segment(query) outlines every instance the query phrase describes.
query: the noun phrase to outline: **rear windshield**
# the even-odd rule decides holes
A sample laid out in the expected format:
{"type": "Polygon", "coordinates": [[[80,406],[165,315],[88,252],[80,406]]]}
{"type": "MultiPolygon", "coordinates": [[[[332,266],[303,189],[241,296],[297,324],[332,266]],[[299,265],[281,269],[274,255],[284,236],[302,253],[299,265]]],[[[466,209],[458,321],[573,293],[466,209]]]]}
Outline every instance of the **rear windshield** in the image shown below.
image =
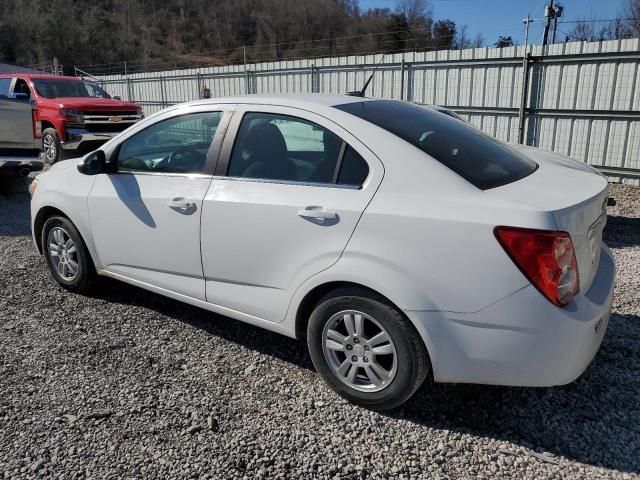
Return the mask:
{"type": "Polygon", "coordinates": [[[42,97],[51,99],[56,98],[86,97],[91,98],[110,98],[110,96],[96,84],[80,80],[60,79],[34,79],[33,82],[37,91],[42,97]]]}
{"type": "Polygon", "coordinates": [[[537,167],[536,163],[521,156],[497,140],[464,122],[430,109],[405,102],[389,100],[376,100],[344,104],[335,107],[372,123],[392,133],[418,148],[446,166],[480,189],[484,190],[511,183],[532,173],[537,167]]]}

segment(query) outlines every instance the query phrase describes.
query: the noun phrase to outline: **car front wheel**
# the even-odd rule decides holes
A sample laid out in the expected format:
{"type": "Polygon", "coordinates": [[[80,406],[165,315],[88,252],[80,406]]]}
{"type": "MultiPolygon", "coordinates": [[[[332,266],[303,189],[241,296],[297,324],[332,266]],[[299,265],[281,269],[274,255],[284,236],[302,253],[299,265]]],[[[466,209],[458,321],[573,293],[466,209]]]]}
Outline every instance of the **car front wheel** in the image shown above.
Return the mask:
{"type": "Polygon", "coordinates": [[[41,241],[47,264],[57,282],[65,289],[76,292],[86,291],[92,284],[96,276],[94,265],[87,249],[78,231],[71,221],[64,217],[55,216],[48,219],[43,226],[41,241]]]}
{"type": "Polygon", "coordinates": [[[395,408],[409,399],[421,385],[429,372],[430,365],[426,349],[418,333],[408,319],[394,306],[381,297],[364,289],[347,287],[336,290],[320,300],[310,318],[307,333],[307,337],[310,354],[315,367],[324,380],[339,394],[357,405],[376,410],[385,410],[395,408]]]}

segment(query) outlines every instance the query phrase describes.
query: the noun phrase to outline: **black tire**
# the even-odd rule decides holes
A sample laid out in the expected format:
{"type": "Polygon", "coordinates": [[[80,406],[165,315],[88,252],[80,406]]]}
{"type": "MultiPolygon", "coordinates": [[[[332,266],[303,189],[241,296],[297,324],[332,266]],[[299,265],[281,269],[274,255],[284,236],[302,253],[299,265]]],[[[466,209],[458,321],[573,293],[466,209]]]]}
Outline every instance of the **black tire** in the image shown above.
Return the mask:
{"type": "Polygon", "coordinates": [[[64,288],[73,292],[80,293],[88,291],[94,282],[97,276],[93,262],[82,238],[79,232],[70,220],[65,217],[59,216],[52,216],[46,220],[42,230],[41,240],[43,252],[48,266],[55,280],[64,288]],[[64,232],[66,238],[71,239],[73,245],[76,250],[71,253],[64,252],[64,257],[69,259],[77,265],[76,275],[71,278],[66,278],[56,267],[54,258],[61,256],[51,254],[50,243],[57,243],[55,239],[55,234],[60,231],[64,232]],[[56,232],[50,233],[55,230],[56,232]]]}
{"type": "Polygon", "coordinates": [[[45,163],[51,165],[63,159],[63,153],[60,142],[60,139],[57,132],[54,128],[46,128],[42,134],[42,143],[45,163]]]}
{"type": "MultiPolygon", "coordinates": [[[[407,401],[420,387],[430,371],[430,362],[427,350],[420,336],[413,325],[401,312],[382,297],[363,288],[345,287],[334,290],[320,300],[311,314],[307,331],[307,342],[313,364],[320,375],[334,391],[354,404],[373,410],[387,410],[395,408],[407,401]],[[339,318],[339,313],[348,310],[362,312],[366,317],[374,319],[385,330],[394,345],[397,364],[395,375],[380,391],[363,391],[353,388],[338,377],[325,354],[324,343],[324,330],[331,318],[339,318]]],[[[363,372],[362,367],[355,372],[363,372]]],[[[361,350],[359,354],[368,355],[361,350]]],[[[366,380],[365,376],[356,374],[366,380]]],[[[356,345],[348,345],[353,349],[356,345]]]]}

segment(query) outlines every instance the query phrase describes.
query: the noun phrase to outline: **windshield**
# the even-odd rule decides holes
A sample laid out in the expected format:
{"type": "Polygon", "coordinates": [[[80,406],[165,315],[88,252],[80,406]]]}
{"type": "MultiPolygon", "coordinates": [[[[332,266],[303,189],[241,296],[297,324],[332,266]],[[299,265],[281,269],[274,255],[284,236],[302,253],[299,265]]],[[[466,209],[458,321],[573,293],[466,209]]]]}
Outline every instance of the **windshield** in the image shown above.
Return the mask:
{"type": "Polygon", "coordinates": [[[50,99],[57,98],[81,97],[96,98],[111,98],[108,94],[96,84],[81,80],[59,79],[34,79],[33,82],[38,93],[42,97],[50,99]]]}
{"type": "Polygon", "coordinates": [[[334,107],[368,121],[392,133],[418,148],[482,190],[496,187],[516,181],[532,173],[537,167],[536,163],[522,156],[494,138],[471,126],[448,115],[410,103],[390,100],[375,100],[345,104],[334,107]]]}

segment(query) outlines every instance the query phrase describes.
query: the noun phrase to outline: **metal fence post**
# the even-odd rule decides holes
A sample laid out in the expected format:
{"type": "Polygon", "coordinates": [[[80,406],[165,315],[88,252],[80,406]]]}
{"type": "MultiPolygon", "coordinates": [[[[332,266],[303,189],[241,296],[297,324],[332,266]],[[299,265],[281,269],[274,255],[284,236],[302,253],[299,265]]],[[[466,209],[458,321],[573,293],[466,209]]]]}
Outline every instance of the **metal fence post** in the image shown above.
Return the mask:
{"type": "Polygon", "coordinates": [[[197,86],[197,98],[202,98],[203,94],[202,96],[203,91],[201,83],[201,76],[200,72],[196,72],[197,86]]]}
{"type": "Polygon", "coordinates": [[[318,83],[316,78],[317,72],[317,70],[314,63],[311,66],[311,93],[319,93],[318,83]]]}
{"type": "Polygon", "coordinates": [[[524,144],[524,130],[526,118],[526,113],[528,93],[529,77],[529,64],[531,55],[527,51],[523,60],[523,73],[521,91],[521,95],[518,120],[518,143],[524,144]]]}
{"type": "Polygon", "coordinates": [[[127,99],[128,101],[132,101],[131,86],[131,82],[129,77],[127,75],[126,79],[127,91],[127,99]]]}
{"type": "Polygon", "coordinates": [[[405,75],[405,64],[404,57],[401,61],[400,68],[400,100],[404,100],[405,84],[404,79],[405,75]]]}
{"type": "Polygon", "coordinates": [[[160,78],[160,86],[161,100],[161,104],[162,108],[165,108],[166,104],[165,92],[164,87],[164,79],[161,75],[160,78]]]}
{"type": "Polygon", "coordinates": [[[251,93],[250,76],[250,72],[247,70],[245,70],[245,94],[249,94],[251,93]]]}

